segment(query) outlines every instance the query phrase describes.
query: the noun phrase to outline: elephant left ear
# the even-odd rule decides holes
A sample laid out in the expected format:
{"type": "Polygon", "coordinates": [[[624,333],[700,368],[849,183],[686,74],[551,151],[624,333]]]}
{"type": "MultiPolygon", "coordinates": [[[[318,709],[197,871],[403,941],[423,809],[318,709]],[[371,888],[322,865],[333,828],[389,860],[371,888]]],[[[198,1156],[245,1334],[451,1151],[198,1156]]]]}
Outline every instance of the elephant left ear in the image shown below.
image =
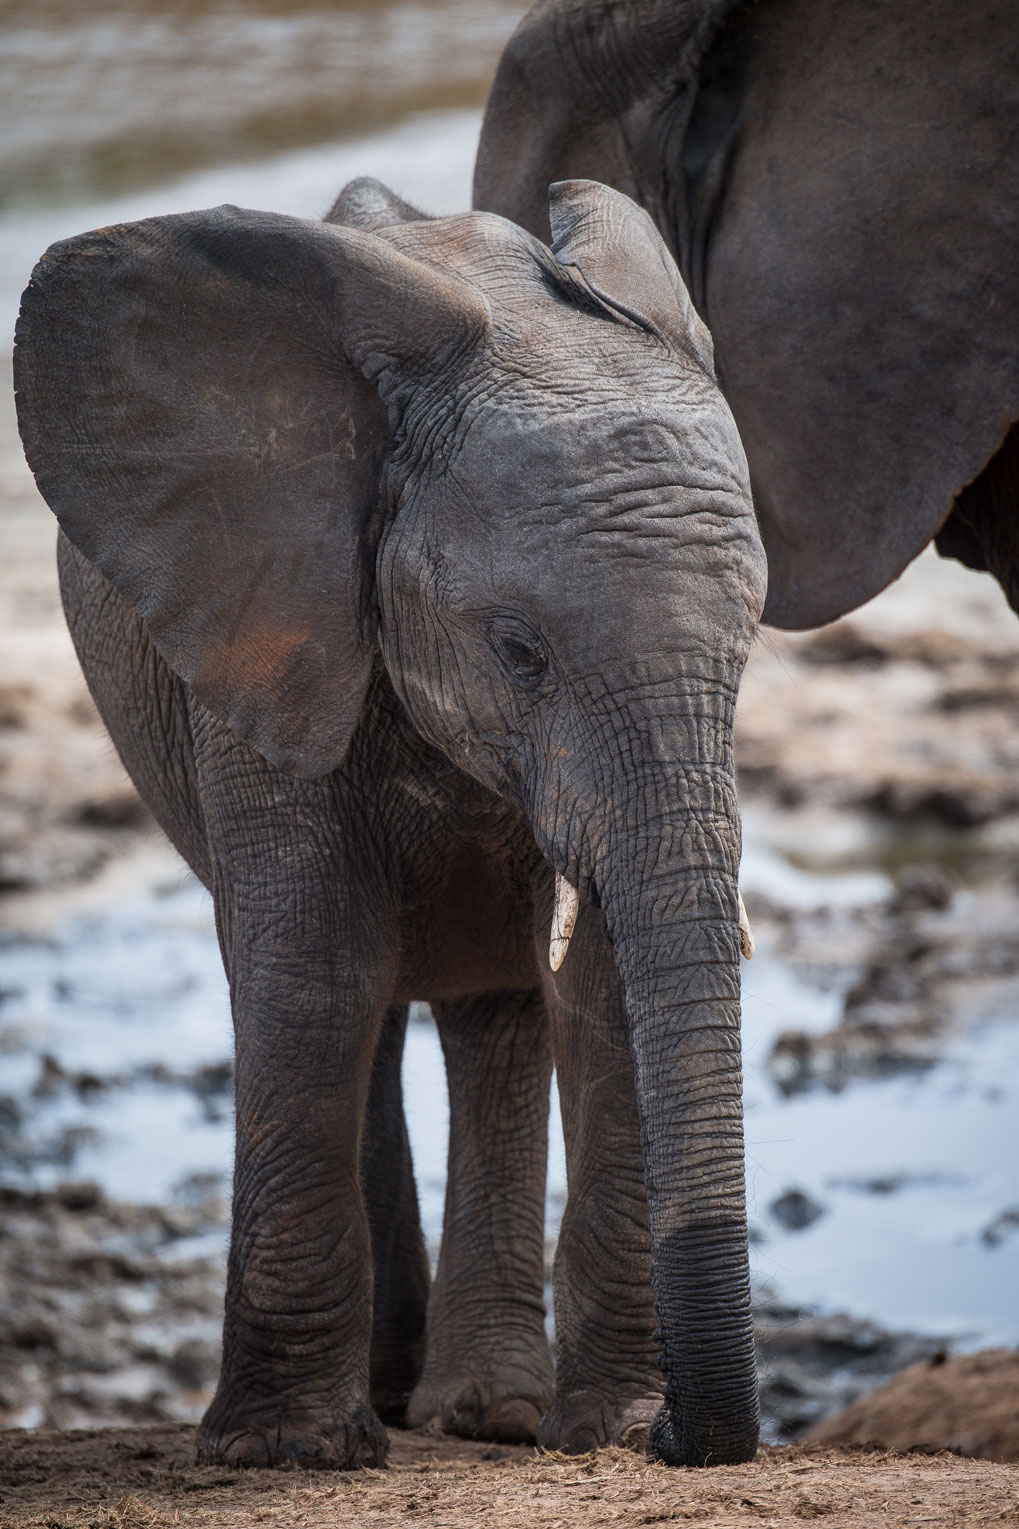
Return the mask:
{"type": "Polygon", "coordinates": [[[694,307],[679,270],[650,215],[626,195],[596,181],[578,179],[556,182],[549,189],[552,251],[561,264],[575,266],[598,297],[610,307],[692,353],[711,376],[715,375],[712,338],[694,307]]]}

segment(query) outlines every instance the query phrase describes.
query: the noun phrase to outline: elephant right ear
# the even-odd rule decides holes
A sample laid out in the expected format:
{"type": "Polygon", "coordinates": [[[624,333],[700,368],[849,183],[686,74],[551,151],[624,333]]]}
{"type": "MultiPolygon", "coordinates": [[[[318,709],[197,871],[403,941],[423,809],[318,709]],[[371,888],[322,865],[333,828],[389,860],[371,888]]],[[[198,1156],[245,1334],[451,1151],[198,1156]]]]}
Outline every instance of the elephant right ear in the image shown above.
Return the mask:
{"type": "Polygon", "coordinates": [[[647,211],[622,192],[598,182],[578,179],[555,182],[549,188],[549,211],[552,234],[551,250],[561,264],[575,267],[598,297],[632,320],[667,337],[695,355],[702,367],[713,375],[714,359],[711,335],[696,312],[680,272],[659,231],[647,211]]]}
{"type": "Polygon", "coordinates": [[[404,377],[419,380],[488,324],[487,306],[465,283],[405,256],[368,232],[227,207],[100,230],[53,246],[38,264],[23,299],[16,337],[15,374],[20,428],[29,465],[67,536],[143,616],[157,649],[202,702],[276,765],[307,778],[327,773],[341,761],[359,716],[376,648],[371,556],[381,517],[380,474],[404,377]]]}

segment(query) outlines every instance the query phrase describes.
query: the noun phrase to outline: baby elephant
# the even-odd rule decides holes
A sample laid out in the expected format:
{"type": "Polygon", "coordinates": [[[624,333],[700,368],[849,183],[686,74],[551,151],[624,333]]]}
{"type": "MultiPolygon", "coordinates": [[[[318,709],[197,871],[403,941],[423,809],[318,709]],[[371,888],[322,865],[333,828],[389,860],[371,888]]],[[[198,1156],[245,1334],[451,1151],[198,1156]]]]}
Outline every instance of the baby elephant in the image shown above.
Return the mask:
{"type": "Polygon", "coordinates": [[[583,180],[551,187],[551,247],[494,214],[426,219],[374,182],[349,185],[324,223],[224,208],[99,230],[51,247],[23,296],[15,377],[25,452],[61,527],[60,568],[67,617],[91,690],[124,762],[153,813],[213,894],[236,1031],[236,1163],[221,1380],[200,1432],[200,1459],[235,1464],[376,1465],[387,1456],[383,1417],[571,1451],[645,1439],[666,1462],[712,1464],[751,1458],[758,1434],[744,1199],[739,1026],[738,823],[732,760],[733,703],[765,594],[765,566],[741,443],[713,372],[711,340],[652,221],[622,194],[583,180]],[[445,1050],[451,1101],[450,1171],[442,1255],[430,1295],[398,1081],[406,1005],[430,1001],[445,1050]],[[552,1056],[562,1099],[570,1189],[555,1264],[555,1381],[542,1325],[545,1126],[552,1056]]]}

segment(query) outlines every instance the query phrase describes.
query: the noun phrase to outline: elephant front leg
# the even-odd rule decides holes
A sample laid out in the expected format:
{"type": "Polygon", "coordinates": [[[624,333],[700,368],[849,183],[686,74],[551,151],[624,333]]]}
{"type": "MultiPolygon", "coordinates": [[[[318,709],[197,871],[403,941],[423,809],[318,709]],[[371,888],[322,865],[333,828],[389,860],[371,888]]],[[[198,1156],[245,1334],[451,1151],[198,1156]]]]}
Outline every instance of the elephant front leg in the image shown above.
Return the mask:
{"type": "Polygon", "coordinates": [[[228,1265],[222,1367],[217,1391],[200,1427],[199,1462],[237,1465],[348,1468],[383,1464],[389,1441],[369,1399],[369,1349],[372,1309],[371,1246],[360,1176],[361,1135],[375,1047],[388,997],[380,931],[363,910],[379,901],[366,895],[357,864],[351,862],[331,783],[294,781],[274,771],[239,744],[228,744],[201,763],[203,798],[213,851],[217,925],[230,982],[236,1039],[236,1145],[232,1233],[228,1265]]]}
{"type": "Polygon", "coordinates": [[[655,1341],[647,1206],[632,1063],[618,982],[600,917],[593,908],[584,907],[561,970],[548,976],[546,985],[566,1150],[568,1196],[559,1234],[553,1272],[556,1369],[555,1401],[538,1431],[538,1443],[544,1448],[577,1455],[605,1445],[642,1446],[661,1405],[663,1390],[655,1341]]]}
{"type": "Polygon", "coordinates": [[[507,1442],[531,1442],[553,1392],[552,1366],[544,1325],[544,1211],[551,1062],[544,1005],[537,993],[496,993],[462,1002],[433,1005],[445,1057],[450,1097],[449,1167],[441,1254],[429,1303],[426,1363],[407,1412],[412,1427],[436,1421],[449,1434],[507,1442]]]}

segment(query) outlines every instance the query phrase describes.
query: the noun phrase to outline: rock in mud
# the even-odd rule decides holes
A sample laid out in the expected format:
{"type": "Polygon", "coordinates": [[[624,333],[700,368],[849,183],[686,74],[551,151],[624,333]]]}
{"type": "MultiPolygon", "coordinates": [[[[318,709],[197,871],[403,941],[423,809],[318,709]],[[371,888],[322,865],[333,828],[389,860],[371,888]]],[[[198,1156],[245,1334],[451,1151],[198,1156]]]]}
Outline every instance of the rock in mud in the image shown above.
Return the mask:
{"type": "Polygon", "coordinates": [[[788,1231],[804,1230],[825,1214],[825,1207],[804,1191],[794,1188],[786,1191],[771,1202],[768,1208],[770,1216],[788,1231]]]}
{"type": "Polygon", "coordinates": [[[942,1047],[937,1043],[940,1027],[926,1017],[917,1017],[894,1025],[868,1017],[843,1022],[833,1030],[816,1035],[800,1031],[784,1031],[776,1040],[767,1061],[768,1069],[781,1092],[791,1096],[820,1086],[837,1093],[852,1081],[926,1072],[941,1059],[942,1047]]]}
{"type": "Polygon", "coordinates": [[[993,1248],[1000,1246],[1009,1236],[1019,1234],[1019,1206],[1013,1206],[1002,1211],[980,1232],[981,1240],[987,1246],[993,1248]]]}
{"type": "Polygon", "coordinates": [[[895,891],[890,904],[893,912],[906,914],[929,910],[943,911],[950,907],[954,893],[953,884],[944,870],[936,865],[912,865],[904,868],[896,878],[895,891]]]}
{"type": "Polygon", "coordinates": [[[783,1443],[802,1436],[804,1430],[868,1394],[903,1367],[945,1355],[945,1340],[909,1333],[893,1333],[844,1313],[818,1316],[807,1310],[758,1299],[755,1305],[755,1332],[761,1388],[762,1436],[769,1443],[783,1443]]]}

